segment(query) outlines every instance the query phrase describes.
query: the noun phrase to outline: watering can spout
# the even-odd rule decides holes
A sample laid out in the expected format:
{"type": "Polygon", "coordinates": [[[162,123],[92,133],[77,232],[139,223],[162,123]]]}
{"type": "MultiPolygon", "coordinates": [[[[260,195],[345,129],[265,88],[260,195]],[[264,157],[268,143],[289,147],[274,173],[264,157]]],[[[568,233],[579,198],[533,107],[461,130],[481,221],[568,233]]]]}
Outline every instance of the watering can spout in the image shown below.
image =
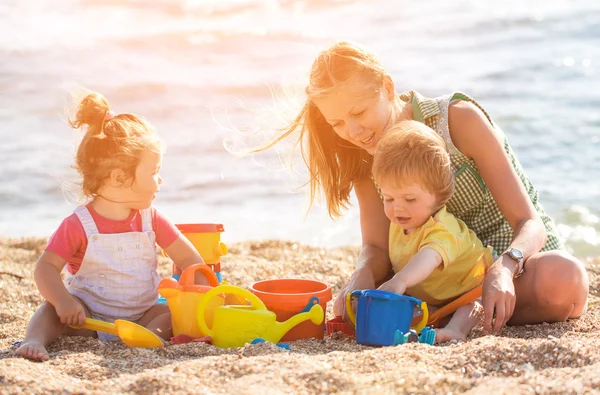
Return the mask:
{"type": "Polygon", "coordinates": [[[278,341],[290,330],[297,325],[305,321],[310,320],[315,324],[318,325],[322,323],[324,319],[324,314],[322,306],[318,304],[312,307],[308,312],[302,313],[297,314],[290,318],[286,321],[282,322],[275,322],[273,326],[273,331],[271,334],[274,340],[268,340],[274,342],[278,341]]]}

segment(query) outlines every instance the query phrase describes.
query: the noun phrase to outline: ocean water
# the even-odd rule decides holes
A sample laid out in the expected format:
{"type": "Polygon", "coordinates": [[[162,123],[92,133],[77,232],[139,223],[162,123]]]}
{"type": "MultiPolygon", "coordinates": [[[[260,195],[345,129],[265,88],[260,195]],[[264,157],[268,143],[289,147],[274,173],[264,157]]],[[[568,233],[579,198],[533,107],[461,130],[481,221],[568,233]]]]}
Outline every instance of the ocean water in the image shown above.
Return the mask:
{"type": "Polygon", "coordinates": [[[262,143],[300,103],[302,87],[316,53],[339,38],[357,41],[378,54],[392,75],[399,90],[414,89],[432,97],[460,89],[478,100],[505,131],[525,170],[538,189],[545,209],[555,218],[570,250],[581,257],[600,255],[600,3],[593,0],[567,1],[448,1],[362,0],[353,1],[283,0],[143,0],[119,1],[81,0],[31,1],[3,0],[0,9],[0,236],[48,236],[76,206],[69,188],[77,178],[71,167],[75,144],[81,133],[67,128],[64,112],[72,92],[82,87],[103,92],[116,112],[134,112],[149,118],[168,145],[162,172],[165,182],[155,204],[177,222],[215,222],[225,224],[224,242],[272,237],[331,247],[361,242],[357,207],[350,209],[344,217],[333,223],[324,206],[316,205],[308,214],[306,189],[298,188],[307,179],[297,156],[293,174],[280,164],[287,159],[286,147],[255,156],[237,157],[224,150],[224,142],[239,149],[262,143]],[[286,101],[272,100],[285,94],[286,101]]]}

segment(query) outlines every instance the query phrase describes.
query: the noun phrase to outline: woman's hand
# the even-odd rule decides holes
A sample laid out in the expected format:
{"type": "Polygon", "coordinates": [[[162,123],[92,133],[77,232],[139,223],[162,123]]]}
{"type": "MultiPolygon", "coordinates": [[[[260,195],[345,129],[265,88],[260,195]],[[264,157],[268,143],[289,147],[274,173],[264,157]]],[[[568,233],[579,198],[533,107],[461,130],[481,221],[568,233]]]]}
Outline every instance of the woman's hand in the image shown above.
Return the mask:
{"type": "MultiPolygon", "coordinates": [[[[342,316],[346,322],[350,322],[346,312],[346,295],[356,290],[371,289],[375,289],[375,281],[372,273],[368,268],[364,267],[356,270],[353,274],[348,284],[342,288],[338,294],[334,303],[333,310],[335,316],[342,316]]],[[[353,309],[356,309],[355,303],[353,303],[353,309]]]]}
{"type": "Polygon", "coordinates": [[[67,325],[79,326],[83,325],[86,317],[84,308],[80,302],[73,297],[69,295],[69,297],[63,298],[54,306],[57,314],[62,324],[67,325]]]}
{"type": "Polygon", "coordinates": [[[484,330],[487,332],[498,333],[511,317],[514,311],[516,300],[513,279],[513,272],[508,268],[502,264],[502,256],[489,270],[484,279],[482,292],[484,312],[484,330]]]}

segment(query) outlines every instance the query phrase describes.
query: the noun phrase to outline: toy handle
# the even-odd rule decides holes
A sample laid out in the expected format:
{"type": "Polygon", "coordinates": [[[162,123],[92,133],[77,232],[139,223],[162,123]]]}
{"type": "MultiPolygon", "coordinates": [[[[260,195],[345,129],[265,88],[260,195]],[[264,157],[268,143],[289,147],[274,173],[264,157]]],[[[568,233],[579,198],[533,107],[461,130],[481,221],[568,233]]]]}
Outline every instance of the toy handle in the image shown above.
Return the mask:
{"type": "Polygon", "coordinates": [[[220,242],[216,245],[215,249],[216,255],[221,256],[223,256],[227,254],[228,253],[228,249],[227,245],[221,242],[220,242]]]}
{"type": "Polygon", "coordinates": [[[189,266],[184,270],[180,278],[179,283],[183,285],[194,285],[194,275],[196,271],[201,271],[205,275],[209,282],[209,286],[215,287],[219,285],[219,282],[215,274],[211,268],[205,264],[202,263],[189,266]]]}
{"type": "Polygon", "coordinates": [[[356,325],[356,316],[352,308],[352,298],[355,297],[362,292],[362,290],[358,290],[351,293],[346,294],[346,305],[345,303],[347,316],[355,327],[356,325]]]}
{"type": "Polygon", "coordinates": [[[101,332],[108,333],[114,335],[118,335],[118,331],[115,324],[99,320],[88,318],[86,318],[84,324],[80,326],[71,326],[74,328],[83,328],[101,332]]]}
{"type": "Polygon", "coordinates": [[[420,306],[419,306],[423,312],[423,315],[421,320],[417,325],[412,328],[413,329],[418,333],[425,327],[428,321],[429,315],[427,306],[426,302],[422,301],[421,300],[420,306]]]}
{"type": "Polygon", "coordinates": [[[257,310],[268,310],[264,304],[257,296],[242,288],[231,285],[219,285],[206,292],[198,304],[197,317],[198,326],[203,333],[209,336],[212,336],[212,331],[208,327],[205,320],[205,311],[209,301],[214,297],[221,294],[233,294],[248,300],[257,310]]]}

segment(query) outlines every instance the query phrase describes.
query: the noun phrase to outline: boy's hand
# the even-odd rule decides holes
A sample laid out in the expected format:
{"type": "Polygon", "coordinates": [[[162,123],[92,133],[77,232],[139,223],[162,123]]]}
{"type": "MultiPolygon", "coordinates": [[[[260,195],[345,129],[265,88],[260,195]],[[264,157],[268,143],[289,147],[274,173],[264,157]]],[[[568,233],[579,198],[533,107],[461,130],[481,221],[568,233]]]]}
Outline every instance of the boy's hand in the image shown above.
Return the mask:
{"type": "Polygon", "coordinates": [[[403,278],[397,275],[396,275],[391,279],[383,284],[377,289],[380,290],[387,291],[396,293],[401,295],[405,292],[407,287],[405,282],[403,278]]]}
{"type": "Polygon", "coordinates": [[[59,317],[62,324],[68,325],[79,326],[83,325],[86,317],[84,308],[81,303],[74,298],[72,296],[63,299],[55,305],[56,312],[59,317]]]}

